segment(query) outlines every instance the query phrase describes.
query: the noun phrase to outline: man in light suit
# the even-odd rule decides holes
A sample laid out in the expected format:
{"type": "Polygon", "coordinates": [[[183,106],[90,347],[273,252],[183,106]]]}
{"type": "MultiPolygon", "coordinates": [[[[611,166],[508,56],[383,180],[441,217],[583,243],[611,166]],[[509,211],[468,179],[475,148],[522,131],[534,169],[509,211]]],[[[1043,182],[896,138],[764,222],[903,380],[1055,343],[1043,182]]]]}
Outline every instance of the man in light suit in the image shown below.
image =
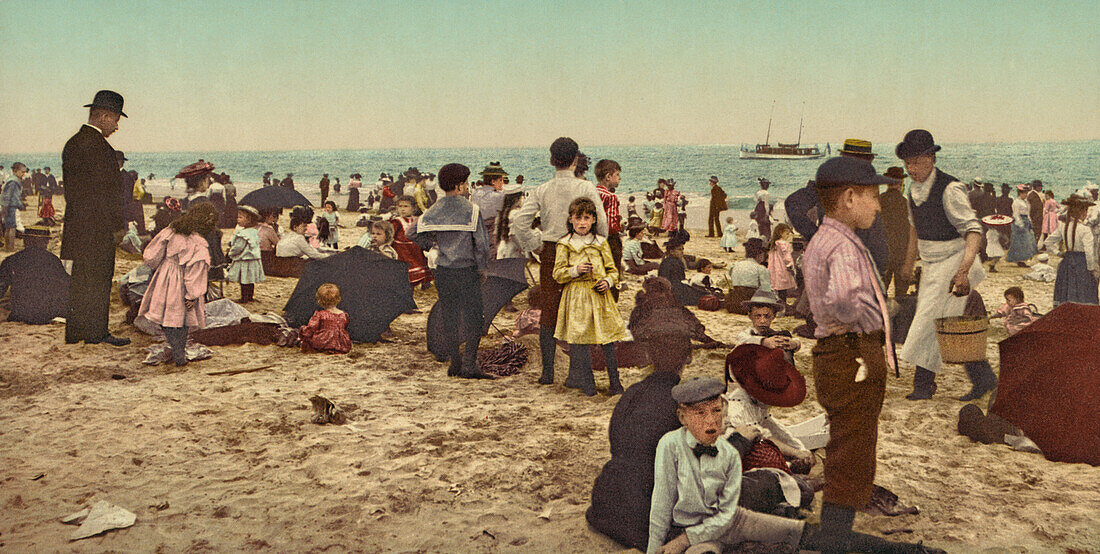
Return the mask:
{"type": "Polygon", "coordinates": [[[66,343],[105,343],[116,346],[129,345],[129,339],[112,336],[108,329],[109,307],[115,259],[116,236],[124,230],[124,220],[120,193],[120,173],[115,151],[106,139],[117,130],[120,117],[124,117],[122,96],[113,91],[101,90],[96,95],[92,103],[84,106],[90,108],[88,122],[65,144],[62,154],[62,169],[65,181],[65,215],[60,258],[73,260],[69,312],[66,324],[66,343]]]}

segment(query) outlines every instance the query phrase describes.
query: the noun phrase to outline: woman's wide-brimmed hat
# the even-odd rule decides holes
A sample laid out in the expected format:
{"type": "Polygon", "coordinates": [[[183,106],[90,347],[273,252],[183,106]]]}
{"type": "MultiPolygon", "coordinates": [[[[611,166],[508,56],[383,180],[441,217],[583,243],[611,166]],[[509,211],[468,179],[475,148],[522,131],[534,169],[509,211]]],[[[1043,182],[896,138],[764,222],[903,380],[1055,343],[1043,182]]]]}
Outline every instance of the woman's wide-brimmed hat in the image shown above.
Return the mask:
{"type": "Polygon", "coordinates": [[[181,169],[175,178],[180,178],[185,179],[191,177],[201,176],[206,174],[213,173],[215,166],[211,163],[200,159],[198,162],[188,165],[181,169]]]}
{"type": "Polygon", "coordinates": [[[908,132],[904,137],[902,142],[898,144],[895,151],[896,155],[899,159],[905,159],[934,153],[940,150],[940,146],[935,144],[931,133],[923,129],[915,129],[908,132]]]}
{"type": "Polygon", "coordinates": [[[981,222],[990,226],[1006,226],[1011,224],[1013,220],[1011,216],[999,214],[982,217],[981,222]]]}
{"type": "Polygon", "coordinates": [[[1027,192],[1031,190],[1031,188],[1030,184],[1025,183],[1023,184],[1017,184],[1015,189],[1019,192],[1027,192]]]}
{"type": "Polygon", "coordinates": [[[480,173],[483,177],[501,177],[509,175],[502,167],[501,162],[498,161],[489,163],[480,173]]]}
{"type": "Polygon", "coordinates": [[[1095,205],[1095,202],[1088,193],[1085,194],[1075,193],[1069,196],[1064,200],[1061,203],[1068,206],[1072,206],[1076,205],[1081,206],[1091,206],[1095,205]]]}
{"type": "Polygon", "coordinates": [[[792,364],[785,359],[783,349],[772,349],[756,344],[742,344],[733,350],[726,358],[726,366],[727,378],[732,377],[755,399],[770,406],[785,407],[797,406],[806,398],[806,384],[805,379],[792,364]]]}
{"type": "Polygon", "coordinates": [[[108,110],[117,113],[123,117],[128,117],[123,111],[124,98],[119,93],[108,90],[99,90],[95,96],[93,102],[83,106],[90,108],[99,108],[108,110]]]}
{"type": "Polygon", "coordinates": [[[872,152],[872,143],[868,141],[859,139],[846,139],[843,144],[843,146],[838,152],[844,155],[852,155],[872,159],[877,155],[872,152]]]}
{"type": "Polygon", "coordinates": [[[252,215],[257,220],[262,220],[263,218],[258,209],[252,206],[248,205],[240,205],[236,206],[238,211],[243,211],[252,215]]]}
{"type": "Polygon", "coordinates": [[[518,184],[508,184],[503,187],[501,192],[506,195],[518,194],[523,192],[523,186],[518,184]]]}

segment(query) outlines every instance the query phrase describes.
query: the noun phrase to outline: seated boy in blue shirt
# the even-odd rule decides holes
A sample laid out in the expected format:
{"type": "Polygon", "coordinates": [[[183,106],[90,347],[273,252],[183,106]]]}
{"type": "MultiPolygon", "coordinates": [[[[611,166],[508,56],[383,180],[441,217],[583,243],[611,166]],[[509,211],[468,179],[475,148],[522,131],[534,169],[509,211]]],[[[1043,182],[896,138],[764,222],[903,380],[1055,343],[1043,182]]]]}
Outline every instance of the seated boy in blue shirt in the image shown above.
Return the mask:
{"type": "Polygon", "coordinates": [[[780,543],[799,549],[827,552],[867,552],[902,553],[942,552],[915,544],[889,542],[881,538],[854,532],[838,542],[821,532],[819,525],[755,512],[738,506],[741,486],[741,461],[737,450],[728,442],[720,439],[726,407],[725,386],[719,379],[695,377],[672,388],[672,397],[678,404],[677,415],[683,427],[665,434],[658,443],[654,469],[654,486],[652,494],[647,552],[651,554],[680,554],[692,546],[694,552],[721,552],[723,548],[745,542],[780,543]]]}

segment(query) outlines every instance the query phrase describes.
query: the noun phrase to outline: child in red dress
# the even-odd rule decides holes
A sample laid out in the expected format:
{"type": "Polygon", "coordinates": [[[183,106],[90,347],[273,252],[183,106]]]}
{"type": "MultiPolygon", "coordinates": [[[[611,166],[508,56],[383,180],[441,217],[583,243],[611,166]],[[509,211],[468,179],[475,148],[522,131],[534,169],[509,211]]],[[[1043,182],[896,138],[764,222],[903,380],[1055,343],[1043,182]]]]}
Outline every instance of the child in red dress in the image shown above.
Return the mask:
{"type": "Polygon", "coordinates": [[[432,282],[433,276],[428,266],[427,258],[419,247],[406,237],[405,229],[409,228],[416,221],[414,200],[411,196],[404,195],[397,197],[396,204],[397,215],[391,219],[394,228],[393,247],[396,251],[400,260],[409,264],[408,277],[412,286],[421,285],[425,288],[432,282]]]}
{"type": "Polygon", "coordinates": [[[316,294],[318,305],[322,308],[315,312],[308,323],[300,329],[301,352],[322,352],[332,354],[343,354],[349,352],[352,345],[348,329],[349,317],[347,313],[337,308],[341,298],[339,289],[335,284],[327,283],[319,287],[316,294]]]}

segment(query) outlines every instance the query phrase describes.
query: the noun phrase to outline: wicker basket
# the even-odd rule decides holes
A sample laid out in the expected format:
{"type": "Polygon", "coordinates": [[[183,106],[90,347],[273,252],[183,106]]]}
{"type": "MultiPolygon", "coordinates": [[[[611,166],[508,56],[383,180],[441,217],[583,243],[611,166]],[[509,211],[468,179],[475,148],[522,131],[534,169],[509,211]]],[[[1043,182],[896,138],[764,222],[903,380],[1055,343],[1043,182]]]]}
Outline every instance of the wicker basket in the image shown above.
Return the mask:
{"type": "Polygon", "coordinates": [[[956,316],[936,319],[935,324],[942,360],[946,363],[962,363],[983,361],[987,359],[986,353],[987,337],[989,325],[988,318],[984,316],[956,316]]]}

